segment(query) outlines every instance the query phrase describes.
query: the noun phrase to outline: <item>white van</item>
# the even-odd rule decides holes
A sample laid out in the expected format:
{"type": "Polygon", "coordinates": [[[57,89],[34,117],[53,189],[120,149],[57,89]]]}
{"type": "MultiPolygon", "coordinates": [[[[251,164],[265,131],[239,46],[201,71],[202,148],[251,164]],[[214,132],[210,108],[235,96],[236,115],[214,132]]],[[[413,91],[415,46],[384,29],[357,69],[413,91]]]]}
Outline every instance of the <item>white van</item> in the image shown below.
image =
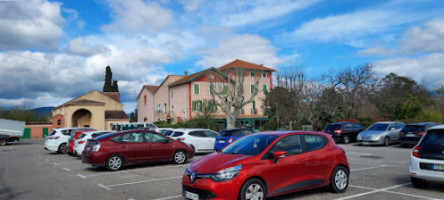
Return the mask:
{"type": "Polygon", "coordinates": [[[158,129],[158,127],[151,123],[147,122],[135,122],[133,123],[113,124],[110,125],[111,130],[120,131],[128,130],[143,129],[147,129],[157,131],[158,129]]]}

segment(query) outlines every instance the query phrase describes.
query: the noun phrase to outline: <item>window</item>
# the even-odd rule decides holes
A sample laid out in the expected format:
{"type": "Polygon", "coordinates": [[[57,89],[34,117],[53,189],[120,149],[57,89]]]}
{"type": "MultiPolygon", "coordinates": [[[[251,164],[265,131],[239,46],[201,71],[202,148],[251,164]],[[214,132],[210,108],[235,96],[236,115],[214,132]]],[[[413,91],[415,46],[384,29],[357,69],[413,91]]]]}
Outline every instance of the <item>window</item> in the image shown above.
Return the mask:
{"type": "Polygon", "coordinates": [[[149,132],[147,132],[143,135],[145,135],[145,138],[146,142],[165,142],[165,138],[157,134],[149,132]]]}
{"type": "Polygon", "coordinates": [[[306,150],[308,151],[312,151],[320,149],[325,146],[326,143],[323,136],[317,135],[304,135],[306,146],[306,150]]]}
{"type": "Polygon", "coordinates": [[[250,76],[253,77],[255,76],[255,73],[254,72],[250,72],[250,76]]]}
{"type": "Polygon", "coordinates": [[[262,73],[262,77],[265,78],[267,77],[267,73],[263,72],[265,73],[262,73]]]}
{"type": "Polygon", "coordinates": [[[146,105],[147,101],[147,97],[148,96],[144,95],[144,105],[146,105]]]}
{"type": "Polygon", "coordinates": [[[289,156],[297,154],[302,152],[302,148],[301,144],[300,137],[299,135],[291,135],[286,137],[285,137],[278,141],[275,145],[270,152],[281,151],[285,151],[287,156],[289,156]]]}
{"type": "Polygon", "coordinates": [[[254,100],[252,103],[252,108],[255,109],[256,109],[256,104],[254,100]]]}
{"type": "Polygon", "coordinates": [[[193,131],[189,133],[190,136],[201,137],[206,137],[205,133],[202,131],[193,131]]]}
{"type": "Polygon", "coordinates": [[[210,94],[214,94],[214,84],[210,84],[209,86],[209,90],[210,94]]]}
{"type": "Polygon", "coordinates": [[[205,133],[206,137],[211,137],[215,138],[218,134],[217,132],[212,132],[214,131],[205,130],[207,131],[202,131],[205,133]]]}
{"type": "Polygon", "coordinates": [[[201,111],[202,107],[202,101],[200,100],[196,101],[192,101],[192,111],[201,111]]]}
{"type": "Polygon", "coordinates": [[[344,129],[353,129],[353,126],[350,124],[344,124],[343,128],[344,126],[344,129]]]}
{"type": "Polygon", "coordinates": [[[268,94],[267,85],[264,84],[263,87],[263,94],[268,94]]]}
{"type": "Polygon", "coordinates": [[[167,104],[165,103],[164,105],[165,113],[167,113],[167,104]]]}
{"type": "Polygon", "coordinates": [[[223,88],[223,94],[227,95],[229,91],[229,89],[228,85],[224,85],[223,88]]]}
{"type": "Polygon", "coordinates": [[[162,113],[162,109],[160,104],[158,104],[156,109],[157,113],[162,113]]]}
{"type": "Polygon", "coordinates": [[[131,143],[140,143],[144,142],[143,139],[143,134],[139,132],[134,132],[132,133],[128,133],[123,135],[121,140],[122,142],[131,143]]]}
{"type": "Polygon", "coordinates": [[[116,143],[120,143],[121,137],[123,136],[120,135],[118,136],[112,137],[110,140],[116,143]]]}
{"type": "Polygon", "coordinates": [[[147,121],[147,117],[145,117],[144,120],[145,123],[147,121]]]}
{"type": "Polygon", "coordinates": [[[171,136],[172,137],[178,137],[184,135],[184,133],[182,132],[173,132],[171,136]]]}
{"type": "Polygon", "coordinates": [[[194,86],[194,94],[197,94],[197,96],[200,92],[199,86],[201,86],[197,83],[195,83],[194,86]]]}
{"type": "Polygon", "coordinates": [[[361,129],[363,128],[361,125],[357,124],[354,123],[353,126],[354,128],[361,129]]]}
{"type": "Polygon", "coordinates": [[[250,86],[250,94],[253,94],[254,93],[256,89],[255,90],[255,86],[256,85],[252,84],[250,86]]]}
{"type": "Polygon", "coordinates": [[[57,120],[57,125],[61,125],[61,120],[59,120],[61,119],[57,120]]]}

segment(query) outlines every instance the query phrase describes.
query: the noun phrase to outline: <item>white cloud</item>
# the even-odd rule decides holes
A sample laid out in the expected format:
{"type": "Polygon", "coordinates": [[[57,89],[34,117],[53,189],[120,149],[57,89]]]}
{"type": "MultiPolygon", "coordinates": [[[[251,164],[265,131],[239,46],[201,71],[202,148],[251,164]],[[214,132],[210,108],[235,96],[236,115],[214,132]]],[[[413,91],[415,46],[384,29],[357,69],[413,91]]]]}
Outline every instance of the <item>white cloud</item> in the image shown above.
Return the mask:
{"type": "Polygon", "coordinates": [[[184,9],[188,12],[196,10],[198,8],[202,1],[200,0],[179,0],[178,2],[183,5],[184,9]]]}
{"type": "Polygon", "coordinates": [[[59,38],[62,36],[63,32],[60,26],[63,24],[64,20],[61,15],[60,10],[60,3],[56,2],[49,2],[45,0],[31,0],[27,1],[16,1],[0,2],[0,49],[12,50],[13,49],[35,48],[52,49],[57,49],[59,38]]]}
{"type": "Polygon", "coordinates": [[[259,64],[263,64],[268,67],[274,67],[280,63],[281,61],[276,55],[277,48],[272,45],[270,41],[261,37],[257,35],[247,34],[241,35],[234,35],[223,39],[219,41],[218,47],[214,48],[205,49],[201,51],[202,59],[196,63],[198,65],[206,67],[217,67],[232,61],[236,59],[239,59],[259,64]]]}
{"type": "Polygon", "coordinates": [[[444,54],[440,54],[436,53],[415,58],[401,57],[395,58],[379,61],[374,62],[374,70],[379,73],[384,74],[388,74],[392,72],[402,76],[408,76],[412,78],[419,83],[423,83],[430,89],[434,88],[444,83],[444,79],[442,75],[444,74],[444,54]]]}
{"type": "Polygon", "coordinates": [[[428,52],[426,53],[437,52],[444,52],[444,21],[433,20],[425,23],[423,28],[419,27],[415,27],[408,30],[405,34],[400,44],[400,47],[403,53],[421,53],[428,52]]]}
{"type": "Polygon", "coordinates": [[[376,45],[378,46],[373,47],[358,51],[358,55],[363,56],[389,56],[394,55],[395,52],[392,50],[387,49],[381,45],[376,45]]]}
{"type": "Polygon", "coordinates": [[[67,52],[71,54],[84,56],[88,56],[105,52],[107,51],[106,47],[102,46],[93,46],[84,41],[84,38],[77,38],[70,41],[67,48],[67,52]]]}
{"type": "Polygon", "coordinates": [[[123,28],[130,31],[139,32],[150,32],[157,31],[167,26],[172,22],[173,16],[172,11],[168,9],[162,7],[156,2],[147,2],[140,0],[123,1],[117,0],[108,0],[110,6],[112,11],[112,18],[114,18],[114,22],[111,24],[103,26],[102,29],[106,31],[112,31],[121,32],[123,28]]]}

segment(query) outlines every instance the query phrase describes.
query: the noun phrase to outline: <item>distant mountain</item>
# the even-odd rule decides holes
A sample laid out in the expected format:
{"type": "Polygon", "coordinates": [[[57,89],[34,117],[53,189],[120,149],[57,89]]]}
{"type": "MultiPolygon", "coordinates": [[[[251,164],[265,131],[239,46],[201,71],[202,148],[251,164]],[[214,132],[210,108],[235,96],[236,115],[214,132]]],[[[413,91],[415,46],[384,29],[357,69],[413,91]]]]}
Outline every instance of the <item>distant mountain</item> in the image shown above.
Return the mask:
{"type": "Polygon", "coordinates": [[[55,107],[41,107],[37,108],[31,109],[35,111],[36,115],[36,116],[40,116],[45,114],[49,112],[52,112],[52,109],[55,107]]]}

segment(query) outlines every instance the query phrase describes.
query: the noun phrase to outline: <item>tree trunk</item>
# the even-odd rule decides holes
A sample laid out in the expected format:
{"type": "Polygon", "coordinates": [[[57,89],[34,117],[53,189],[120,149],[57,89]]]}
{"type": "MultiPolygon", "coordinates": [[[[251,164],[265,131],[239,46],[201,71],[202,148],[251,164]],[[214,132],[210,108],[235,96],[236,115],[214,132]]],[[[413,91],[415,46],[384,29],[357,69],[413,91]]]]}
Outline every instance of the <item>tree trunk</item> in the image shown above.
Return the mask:
{"type": "Polygon", "coordinates": [[[226,112],[226,119],[227,125],[226,123],[227,127],[225,128],[230,129],[235,128],[235,125],[237,118],[236,114],[232,113],[227,114],[226,112]]]}

